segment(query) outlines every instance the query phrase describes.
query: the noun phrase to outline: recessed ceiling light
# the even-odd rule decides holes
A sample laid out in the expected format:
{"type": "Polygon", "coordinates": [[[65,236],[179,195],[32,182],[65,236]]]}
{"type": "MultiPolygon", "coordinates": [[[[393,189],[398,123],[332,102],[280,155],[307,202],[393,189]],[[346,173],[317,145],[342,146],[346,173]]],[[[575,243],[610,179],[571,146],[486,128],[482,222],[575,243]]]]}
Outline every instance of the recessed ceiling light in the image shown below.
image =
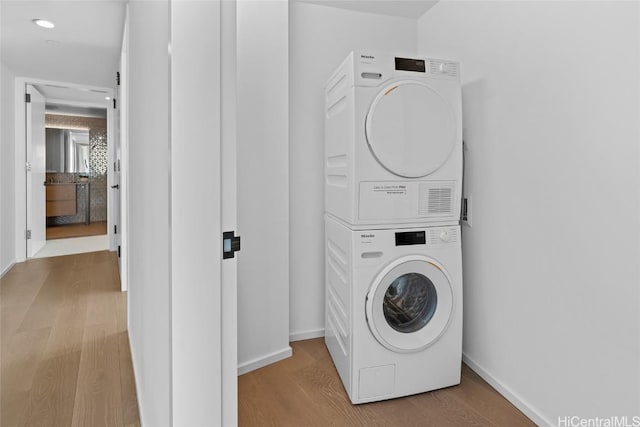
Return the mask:
{"type": "Polygon", "coordinates": [[[110,100],[111,99],[108,95],[107,97],[106,95],[105,100],[110,100]]]}
{"type": "Polygon", "coordinates": [[[55,27],[55,25],[51,22],[43,19],[37,18],[38,19],[33,19],[32,22],[37,25],[44,28],[50,29],[55,27]]]}

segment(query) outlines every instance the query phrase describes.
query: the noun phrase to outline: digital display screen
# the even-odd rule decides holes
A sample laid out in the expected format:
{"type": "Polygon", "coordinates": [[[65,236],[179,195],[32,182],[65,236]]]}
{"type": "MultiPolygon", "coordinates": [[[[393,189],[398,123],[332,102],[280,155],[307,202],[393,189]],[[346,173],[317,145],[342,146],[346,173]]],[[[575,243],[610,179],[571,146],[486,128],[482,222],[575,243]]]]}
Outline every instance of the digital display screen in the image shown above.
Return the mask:
{"type": "Polygon", "coordinates": [[[395,233],[396,246],[398,246],[424,244],[426,243],[425,235],[425,231],[414,231],[410,232],[399,232],[395,233]]]}
{"type": "Polygon", "coordinates": [[[426,72],[425,64],[425,60],[414,59],[406,58],[401,58],[395,57],[395,69],[398,70],[418,72],[426,72]]]}

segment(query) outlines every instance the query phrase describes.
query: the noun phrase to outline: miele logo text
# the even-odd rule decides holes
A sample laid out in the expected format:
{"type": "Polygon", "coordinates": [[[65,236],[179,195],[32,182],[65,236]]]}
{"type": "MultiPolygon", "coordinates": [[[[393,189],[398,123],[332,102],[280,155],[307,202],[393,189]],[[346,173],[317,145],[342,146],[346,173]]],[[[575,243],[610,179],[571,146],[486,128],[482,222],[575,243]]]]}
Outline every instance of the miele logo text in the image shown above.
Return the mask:
{"type": "Polygon", "coordinates": [[[361,237],[364,238],[372,238],[376,236],[373,234],[361,234],[361,237]]]}
{"type": "Polygon", "coordinates": [[[375,59],[375,57],[371,55],[361,55],[361,58],[364,59],[375,59]]]}

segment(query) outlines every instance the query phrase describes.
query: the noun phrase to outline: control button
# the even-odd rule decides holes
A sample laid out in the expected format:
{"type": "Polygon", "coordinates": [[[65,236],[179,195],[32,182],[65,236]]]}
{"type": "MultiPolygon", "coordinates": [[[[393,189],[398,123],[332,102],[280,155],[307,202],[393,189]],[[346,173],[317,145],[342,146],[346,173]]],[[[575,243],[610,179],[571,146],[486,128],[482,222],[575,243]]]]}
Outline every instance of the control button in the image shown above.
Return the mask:
{"type": "Polygon", "coordinates": [[[441,241],[447,242],[449,239],[449,235],[447,231],[442,231],[439,236],[441,241]]]}

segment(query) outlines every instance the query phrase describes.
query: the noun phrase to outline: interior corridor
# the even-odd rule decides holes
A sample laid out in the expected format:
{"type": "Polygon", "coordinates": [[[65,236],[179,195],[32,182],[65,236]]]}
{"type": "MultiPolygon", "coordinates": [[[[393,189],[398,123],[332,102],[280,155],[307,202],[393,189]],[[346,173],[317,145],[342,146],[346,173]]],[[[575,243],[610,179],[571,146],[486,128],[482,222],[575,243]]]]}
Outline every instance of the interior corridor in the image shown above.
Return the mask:
{"type": "Polygon", "coordinates": [[[1,425],[5,427],[18,426],[139,426],[139,420],[135,387],[127,331],[126,293],[121,292],[117,260],[114,252],[103,251],[82,254],[30,260],[16,265],[0,280],[0,316],[2,330],[1,353],[1,425]]]}

